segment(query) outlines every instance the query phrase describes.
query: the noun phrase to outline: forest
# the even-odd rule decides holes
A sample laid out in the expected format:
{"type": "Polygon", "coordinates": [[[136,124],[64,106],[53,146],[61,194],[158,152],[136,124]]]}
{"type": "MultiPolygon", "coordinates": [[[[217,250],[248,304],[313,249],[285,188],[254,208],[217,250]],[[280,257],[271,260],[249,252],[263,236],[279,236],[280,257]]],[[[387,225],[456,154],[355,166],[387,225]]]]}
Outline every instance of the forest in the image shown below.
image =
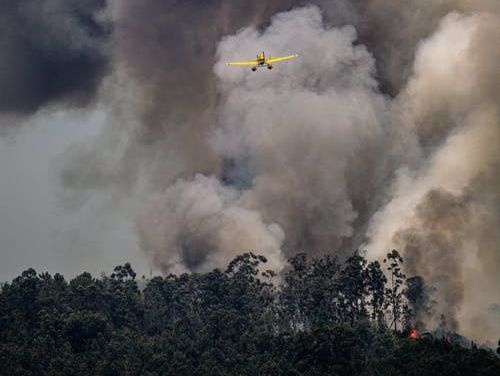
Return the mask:
{"type": "Polygon", "coordinates": [[[443,316],[439,326],[431,331],[425,328],[426,319],[433,311],[432,289],[418,276],[407,277],[402,272],[403,259],[397,251],[391,251],[382,263],[369,261],[358,251],[342,262],[331,256],[311,258],[301,252],[289,260],[289,267],[279,274],[266,268],[266,258],[250,252],[240,255],[230,262],[225,270],[216,269],[211,272],[138,278],[129,263],[116,267],[111,275],[102,274],[98,279],[85,272],[68,281],[61,274],[38,273],[30,268],[10,282],[2,285],[0,296],[0,375],[312,375],[500,375],[500,359],[494,351],[468,342],[452,330],[443,316]]]}

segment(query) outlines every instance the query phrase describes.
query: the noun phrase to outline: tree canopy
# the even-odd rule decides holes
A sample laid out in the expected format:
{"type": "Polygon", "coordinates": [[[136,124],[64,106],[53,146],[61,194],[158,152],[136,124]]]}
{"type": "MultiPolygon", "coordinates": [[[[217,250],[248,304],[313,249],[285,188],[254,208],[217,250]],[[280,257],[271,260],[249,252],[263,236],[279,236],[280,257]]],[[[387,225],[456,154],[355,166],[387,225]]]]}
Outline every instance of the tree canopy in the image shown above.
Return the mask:
{"type": "Polygon", "coordinates": [[[422,325],[421,320],[432,305],[424,282],[418,275],[407,279],[400,270],[401,256],[394,250],[388,256],[388,269],[384,272],[384,264],[369,262],[358,251],[342,262],[331,256],[309,259],[303,252],[290,259],[288,269],[279,274],[265,268],[266,258],[250,252],[239,256],[229,263],[226,270],[155,277],[139,285],[132,267],[128,264],[116,267],[111,275],[97,278],[85,272],[68,281],[60,274],[51,275],[28,269],[12,281],[3,285],[0,294],[0,375],[341,375],[500,375],[500,361],[495,352],[475,347],[467,349],[448,339],[430,335],[411,340],[406,334],[409,326],[422,325]]]}

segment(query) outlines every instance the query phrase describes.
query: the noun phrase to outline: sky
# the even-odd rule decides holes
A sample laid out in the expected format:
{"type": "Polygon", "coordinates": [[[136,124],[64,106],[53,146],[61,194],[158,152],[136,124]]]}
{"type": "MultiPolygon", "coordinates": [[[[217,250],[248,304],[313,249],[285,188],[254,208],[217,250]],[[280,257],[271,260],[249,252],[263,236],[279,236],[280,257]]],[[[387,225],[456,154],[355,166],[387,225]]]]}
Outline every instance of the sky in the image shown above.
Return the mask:
{"type": "Polygon", "coordinates": [[[55,160],[76,143],[88,141],[102,131],[106,116],[106,108],[97,108],[88,110],[55,110],[45,111],[28,120],[20,130],[0,138],[0,169],[1,173],[0,198],[0,281],[7,281],[18,275],[25,269],[33,267],[38,271],[59,272],[71,277],[85,271],[98,275],[102,272],[111,272],[114,267],[125,262],[132,262],[138,273],[149,275],[149,263],[144,255],[140,252],[135,234],[133,218],[107,212],[104,219],[100,219],[101,214],[94,210],[67,210],[61,201],[57,191],[57,172],[54,166],[55,160]]]}

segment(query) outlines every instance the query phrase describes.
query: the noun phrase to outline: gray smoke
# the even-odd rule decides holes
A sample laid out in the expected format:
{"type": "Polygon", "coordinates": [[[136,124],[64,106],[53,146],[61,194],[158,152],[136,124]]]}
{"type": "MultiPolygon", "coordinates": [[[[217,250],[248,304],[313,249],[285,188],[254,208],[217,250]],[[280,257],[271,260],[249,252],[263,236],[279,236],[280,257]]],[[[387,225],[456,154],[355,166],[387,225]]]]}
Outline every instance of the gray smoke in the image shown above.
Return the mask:
{"type": "Polygon", "coordinates": [[[31,114],[46,104],[63,102],[73,106],[84,106],[94,99],[100,83],[108,71],[107,41],[111,33],[110,24],[106,22],[104,13],[106,0],[3,0],[0,4],[0,114],[31,114]]]}
{"type": "MultiPolygon", "coordinates": [[[[88,64],[100,74],[85,74],[82,81],[62,80],[72,89],[10,107],[27,113],[54,99],[92,98],[101,80],[109,53],[113,72],[99,88],[99,101],[112,109],[108,126],[93,142],[71,148],[59,158],[62,188],[76,207],[74,193],[83,198],[104,188],[118,201],[141,201],[137,223],[141,247],[163,272],[206,269],[223,266],[232,256],[245,250],[261,251],[278,270],[286,257],[299,251],[345,255],[364,244],[374,259],[395,246],[404,253],[409,273],[420,274],[428,284],[436,287],[440,298],[435,312],[468,335],[483,339],[499,327],[486,313],[489,306],[499,301],[497,268],[500,264],[497,230],[499,222],[498,185],[499,148],[500,26],[497,0],[431,0],[309,1],[276,0],[267,2],[209,1],[112,0],[105,11],[114,32],[86,32],[76,56],[101,58],[102,65],[88,64]],[[225,67],[224,62],[234,59],[249,59],[262,50],[273,55],[296,52],[301,57],[255,74],[244,68],[225,67]],[[102,47],[110,36],[112,49],[104,53],[102,47]],[[483,326],[471,325],[479,317],[483,326]]],[[[83,8],[45,1],[63,8],[63,15],[81,12],[102,27],[94,12],[100,1],[83,8]]]]}
{"type": "Polygon", "coordinates": [[[265,225],[259,212],[245,208],[240,202],[240,193],[229,187],[223,186],[216,178],[197,175],[190,181],[179,180],[164,192],[150,198],[139,216],[139,224],[143,249],[151,253],[156,263],[165,271],[178,272],[204,270],[225,265],[227,261],[248,250],[257,250],[267,256],[270,268],[280,269],[284,261],[281,257],[281,245],[284,235],[280,227],[276,224],[265,225]]]}
{"type": "Polygon", "coordinates": [[[183,1],[181,5],[176,1],[147,0],[138,2],[130,0],[120,1],[110,1],[109,11],[113,26],[113,48],[114,76],[105,83],[101,100],[114,109],[108,127],[92,144],[70,149],[61,159],[67,161],[60,167],[63,186],[84,195],[84,191],[113,187],[119,192],[128,195],[135,185],[146,185],[155,189],[163,189],[177,179],[199,173],[219,173],[221,160],[206,143],[206,133],[213,124],[218,93],[215,78],[212,72],[216,58],[215,53],[217,44],[222,37],[250,24],[260,26],[269,22],[269,17],[278,11],[291,7],[291,1],[277,1],[241,3],[226,1],[183,1]]]}
{"type": "Polygon", "coordinates": [[[220,62],[215,68],[223,95],[219,108],[218,126],[210,138],[215,150],[225,158],[237,161],[244,160],[243,166],[251,176],[251,186],[243,192],[243,200],[249,207],[262,213],[265,220],[280,223],[286,235],[285,250],[288,256],[302,249],[315,253],[336,252],[350,252],[362,226],[377,202],[377,193],[372,188],[389,176],[391,164],[389,155],[397,137],[388,133],[388,100],[378,91],[374,75],[374,60],[364,46],[353,46],[356,36],[355,29],[349,26],[339,29],[326,26],[318,7],[307,7],[274,16],[270,26],[263,32],[250,28],[223,40],[219,45],[220,62]],[[300,59],[278,67],[276,71],[249,76],[246,70],[229,70],[223,65],[224,61],[241,58],[239,51],[258,50],[259,46],[277,54],[295,51],[300,54],[300,59]],[[362,178],[367,184],[357,185],[362,178]]]}
{"type": "MultiPolygon", "coordinates": [[[[377,181],[388,176],[390,146],[394,139],[385,129],[387,100],[378,92],[374,78],[374,60],[363,46],[353,47],[356,34],[352,27],[337,29],[325,27],[318,7],[308,7],[276,15],[267,30],[261,31],[251,27],[223,40],[218,47],[219,62],[215,67],[221,95],[216,110],[216,125],[211,131],[207,144],[218,158],[232,163],[226,164],[218,185],[229,175],[245,177],[246,184],[233,180],[233,189],[238,189],[239,200],[228,203],[230,210],[244,209],[236,220],[248,222],[243,216],[259,213],[258,227],[278,226],[286,235],[283,245],[276,242],[275,252],[282,251],[289,256],[304,248],[313,253],[339,252],[344,254],[351,251],[353,240],[357,234],[356,220],[374,209],[374,203],[369,205],[367,197],[377,195],[371,189],[377,181]],[[237,51],[258,51],[259,46],[269,51],[284,52],[297,48],[302,58],[274,72],[251,77],[245,70],[228,70],[222,62],[237,57],[237,51]],[[372,184],[356,186],[356,181],[361,175],[372,184]],[[326,54],[324,46],[330,46],[326,54]],[[357,108],[363,103],[363,111],[357,108]]],[[[157,216],[142,215],[139,227],[145,250],[166,261],[161,265],[168,265],[179,253],[191,255],[189,264],[206,268],[214,263],[205,264],[207,251],[217,259],[228,260],[218,255],[228,253],[216,238],[218,231],[202,231],[207,246],[199,242],[186,243],[185,226],[173,226],[168,220],[170,214],[161,221],[157,216]],[[194,245],[201,249],[193,252],[194,245]]],[[[188,188],[208,184],[205,189],[212,191],[213,179],[182,180],[183,190],[167,190],[162,201],[155,200],[152,206],[162,208],[162,212],[173,213],[184,200],[181,196],[188,188]]],[[[183,214],[187,223],[198,223],[200,214],[195,210],[183,214]]],[[[222,221],[219,226],[235,226],[227,221],[222,221]]],[[[204,194],[199,194],[197,203],[202,205],[204,194]]],[[[234,236],[242,236],[241,232],[234,232],[234,236]]]]}
{"type": "Polygon", "coordinates": [[[345,0],[331,1],[326,0],[317,2],[323,7],[328,18],[336,24],[353,24],[358,31],[360,43],[367,45],[371,53],[375,56],[379,81],[383,90],[393,96],[397,95],[412,73],[413,60],[419,44],[434,33],[445,16],[454,11],[460,12],[464,14],[472,14],[480,11],[499,14],[500,6],[496,0],[411,0],[403,2],[388,0],[345,0]]]}
{"type": "MultiPolygon", "coordinates": [[[[406,271],[412,275],[425,275],[427,279],[432,281],[438,288],[434,296],[438,304],[437,312],[445,315],[450,330],[458,330],[458,325],[456,319],[459,308],[464,296],[463,273],[461,267],[464,263],[466,256],[466,242],[470,235],[468,232],[471,213],[470,200],[466,197],[457,197],[447,192],[438,189],[430,191],[418,205],[415,210],[414,224],[396,233],[394,239],[395,243],[406,257],[406,271]]],[[[435,323],[428,326],[436,328],[438,317],[434,317],[435,323]]]]}
{"type": "Polygon", "coordinates": [[[499,235],[493,229],[499,226],[499,198],[498,172],[500,157],[499,100],[496,94],[500,80],[497,69],[490,60],[498,56],[500,49],[494,41],[500,37],[499,17],[485,12],[468,16],[451,13],[442,20],[436,33],[421,44],[417,51],[412,74],[404,90],[395,101],[396,114],[404,125],[421,140],[422,151],[417,168],[400,170],[392,188],[391,200],[372,218],[369,248],[373,255],[380,255],[386,247],[399,247],[403,252],[410,272],[424,276],[428,283],[437,287],[438,304],[434,323],[438,322],[438,316],[444,313],[450,326],[476,338],[487,338],[493,332],[500,330],[497,322],[486,314],[488,305],[500,299],[500,295],[494,288],[500,281],[497,274],[490,269],[499,267],[499,235]]]}

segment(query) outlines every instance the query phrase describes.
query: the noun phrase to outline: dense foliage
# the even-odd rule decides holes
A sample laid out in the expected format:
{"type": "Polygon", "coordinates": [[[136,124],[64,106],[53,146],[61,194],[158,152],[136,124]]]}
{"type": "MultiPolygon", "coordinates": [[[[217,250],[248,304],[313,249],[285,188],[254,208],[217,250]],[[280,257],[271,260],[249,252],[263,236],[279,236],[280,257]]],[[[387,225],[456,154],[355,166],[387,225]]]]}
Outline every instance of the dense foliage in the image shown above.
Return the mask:
{"type": "Polygon", "coordinates": [[[414,320],[411,307],[420,299],[421,281],[413,279],[409,286],[398,265],[403,261],[397,252],[391,252],[387,259],[388,279],[378,262],[369,263],[358,252],[342,263],[329,256],[310,260],[302,253],[290,260],[291,267],[279,277],[273,271],[264,271],[265,258],[249,253],[239,256],[223,271],[154,277],[139,288],[135,273],[128,264],[115,268],[113,275],[96,278],[85,272],[68,282],[61,275],[37,274],[32,268],[3,286],[0,295],[0,374],[5,375],[500,375],[500,360],[493,352],[477,348],[467,349],[445,340],[429,336],[415,340],[406,338],[404,327],[414,320]]]}

